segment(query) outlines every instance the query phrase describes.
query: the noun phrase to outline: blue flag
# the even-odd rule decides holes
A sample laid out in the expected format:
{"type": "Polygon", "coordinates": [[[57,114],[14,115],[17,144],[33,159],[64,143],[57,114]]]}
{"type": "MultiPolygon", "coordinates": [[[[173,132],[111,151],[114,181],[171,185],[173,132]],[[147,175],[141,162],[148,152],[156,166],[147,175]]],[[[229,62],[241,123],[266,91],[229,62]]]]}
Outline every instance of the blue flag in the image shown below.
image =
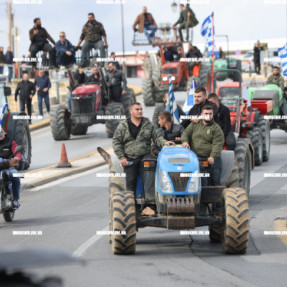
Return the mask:
{"type": "Polygon", "coordinates": [[[198,88],[196,82],[194,78],[193,78],[190,88],[189,95],[188,95],[183,107],[183,112],[184,110],[185,114],[188,114],[189,110],[193,107],[194,103],[194,93],[197,88],[198,88]]]}
{"type": "Polygon", "coordinates": [[[170,112],[173,123],[178,124],[180,123],[179,114],[178,115],[177,105],[176,103],[174,94],[172,86],[172,78],[171,80],[172,75],[170,73],[169,78],[169,87],[167,103],[166,107],[166,111],[170,112]]]}
{"type": "Polygon", "coordinates": [[[282,65],[282,71],[284,76],[287,76],[287,42],[283,47],[278,49],[278,53],[281,59],[282,65]]]}
{"type": "Polygon", "coordinates": [[[201,28],[201,35],[205,38],[207,43],[209,57],[210,56],[212,55],[213,47],[214,45],[214,55],[219,58],[219,53],[217,49],[213,40],[213,35],[215,35],[215,30],[213,24],[214,13],[212,11],[212,14],[207,17],[203,22],[201,28]]]}

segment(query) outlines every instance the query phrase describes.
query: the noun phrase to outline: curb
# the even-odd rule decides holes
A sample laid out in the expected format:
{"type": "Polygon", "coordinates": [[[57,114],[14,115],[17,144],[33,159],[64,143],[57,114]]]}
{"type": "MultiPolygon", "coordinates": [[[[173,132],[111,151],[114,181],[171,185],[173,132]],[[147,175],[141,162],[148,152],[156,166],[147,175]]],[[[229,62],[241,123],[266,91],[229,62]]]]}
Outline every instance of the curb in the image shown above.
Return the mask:
{"type": "MultiPolygon", "coordinates": [[[[50,118],[48,119],[46,119],[42,121],[30,125],[30,131],[34,131],[50,125],[50,118]]],[[[134,89],[135,95],[137,96],[141,94],[142,93],[142,89],[139,87],[138,86],[128,85],[128,88],[130,88],[134,89]]]]}

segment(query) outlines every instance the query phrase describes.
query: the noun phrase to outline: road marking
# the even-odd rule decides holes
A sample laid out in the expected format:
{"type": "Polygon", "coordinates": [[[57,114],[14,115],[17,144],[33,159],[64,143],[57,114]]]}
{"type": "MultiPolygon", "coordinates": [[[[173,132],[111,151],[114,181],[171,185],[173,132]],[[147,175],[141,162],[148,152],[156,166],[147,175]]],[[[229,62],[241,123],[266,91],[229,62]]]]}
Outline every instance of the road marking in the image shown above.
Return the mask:
{"type": "Polygon", "coordinates": [[[41,190],[47,188],[60,184],[65,182],[70,181],[79,177],[80,177],[94,173],[99,170],[107,168],[106,165],[104,165],[85,172],[80,173],[75,175],[64,177],[66,178],[59,179],[55,181],[42,185],[38,187],[32,188],[28,191],[30,192],[36,192],[41,190]]]}
{"type": "Polygon", "coordinates": [[[33,137],[32,135],[32,140],[34,140],[45,137],[51,134],[50,130],[49,132],[46,132],[46,133],[33,137]]]}
{"type": "MultiPolygon", "coordinates": [[[[101,235],[95,234],[82,244],[73,252],[73,256],[76,257],[80,257],[93,245],[100,239],[105,235],[101,235]]],[[[106,233],[104,232],[108,231],[108,226],[105,227],[105,228],[100,231],[100,233],[106,233]]]]}
{"type": "MultiPolygon", "coordinates": [[[[287,232],[287,219],[285,218],[279,218],[281,219],[276,219],[274,222],[274,230],[276,231],[287,232]]],[[[283,244],[287,245],[287,236],[285,235],[277,235],[277,237],[281,240],[283,244]]]]}

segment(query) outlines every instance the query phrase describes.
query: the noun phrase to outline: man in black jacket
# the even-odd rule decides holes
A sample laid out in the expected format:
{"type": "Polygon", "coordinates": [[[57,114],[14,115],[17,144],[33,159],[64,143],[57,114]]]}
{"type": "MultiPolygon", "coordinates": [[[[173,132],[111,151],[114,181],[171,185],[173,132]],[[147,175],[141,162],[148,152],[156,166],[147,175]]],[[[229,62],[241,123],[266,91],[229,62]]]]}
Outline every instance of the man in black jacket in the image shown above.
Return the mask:
{"type": "Polygon", "coordinates": [[[100,75],[99,68],[95,67],[93,69],[93,74],[87,78],[86,83],[89,84],[87,83],[92,84],[96,84],[100,85],[101,81],[100,79],[100,75]]]}
{"type": "Polygon", "coordinates": [[[3,47],[0,47],[0,74],[3,74],[4,66],[5,62],[5,58],[4,51],[3,47]]]}
{"type": "MultiPolygon", "coordinates": [[[[158,116],[158,123],[160,127],[158,130],[165,140],[172,141],[176,140],[180,141],[181,139],[181,134],[182,134],[184,130],[183,126],[182,126],[178,124],[174,124],[172,121],[171,114],[167,111],[162,111],[158,116]]],[[[160,151],[160,149],[155,143],[153,146],[153,151],[154,155],[158,155],[160,151]]]]}
{"type": "Polygon", "coordinates": [[[27,106],[28,114],[30,118],[29,117],[29,122],[31,125],[32,106],[31,108],[32,99],[35,93],[35,86],[30,80],[29,82],[29,77],[27,73],[25,73],[24,75],[23,73],[22,81],[18,83],[17,87],[15,91],[15,101],[17,102],[18,93],[20,96],[20,112],[25,112],[25,103],[27,106]]]}
{"type": "MultiPolygon", "coordinates": [[[[41,26],[41,22],[40,18],[35,18],[34,21],[34,25],[32,29],[30,29],[29,34],[30,39],[31,43],[30,50],[31,54],[31,58],[36,58],[36,54],[40,51],[50,52],[49,53],[50,66],[54,66],[55,64],[55,51],[49,43],[48,40],[55,46],[55,42],[51,36],[49,34],[46,29],[41,26]]],[[[33,66],[36,66],[36,62],[32,62],[33,66]]]]}
{"type": "Polygon", "coordinates": [[[110,62],[108,65],[108,71],[106,75],[106,79],[107,85],[110,90],[111,94],[111,100],[117,102],[121,102],[121,95],[127,94],[126,93],[127,85],[127,81],[125,75],[122,71],[117,69],[115,64],[113,63],[115,62],[110,62]]]}
{"type": "Polygon", "coordinates": [[[235,148],[236,144],[236,140],[231,128],[230,112],[229,110],[226,106],[219,102],[219,98],[218,97],[215,93],[211,93],[208,97],[208,100],[216,105],[218,109],[218,111],[214,118],[214,121],[220,126],[223,131],[225,139],[225,142],[227,146],[227,149],[232,150],[235,148]]]}
{"type": "MultiPolygon", "coordinates": [[[[210,105],[213,109],[213,114],[215,119],[218,110],[217,106],[213,103],[208,100],[207,101],[207,96],[205,88],[201,87],[200,87],[195,90],[194,97],[195,104],[190,110],[188,114],[188,116],[199,116],[201,115],[202,107],[205,105],[210,105]]],[[[185,129],[190,123],[190,121],[192,121],[196,123],[200,120],[198,119],[186,119],[188,120],[183,120],[181,123],[181,124],[185,129]]]]}
{"type": "Polygon", "coordinates": [[[12,76],[13,72],[13,58],[14,58],[12,50],[11,52],[11,47],[8,47],[7,50],[5,57],[5,63],[8,64],[8,82],[11,83],[12,76]]]}

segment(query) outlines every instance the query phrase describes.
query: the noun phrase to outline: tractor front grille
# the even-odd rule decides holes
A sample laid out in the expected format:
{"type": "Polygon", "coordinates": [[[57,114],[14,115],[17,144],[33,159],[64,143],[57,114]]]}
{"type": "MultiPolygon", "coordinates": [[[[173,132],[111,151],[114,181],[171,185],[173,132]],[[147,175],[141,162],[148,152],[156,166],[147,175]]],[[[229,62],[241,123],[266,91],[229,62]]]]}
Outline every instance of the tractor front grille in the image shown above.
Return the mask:
{"type": "Polygon", "coordinates": [[[95,112],[95,97],[91,95],[83,97],[72,97],[72,113],[75,114],[86,114],[95,112]]]}
{"type": "Polygon", "coordinates": [[[184,192],[186,190],[187,184],[189,180],[189,177],[180,177],[181,172],[170,172],[168,173],[172,181],[174,188],[174,190],[180,192],[184,192]]]}

